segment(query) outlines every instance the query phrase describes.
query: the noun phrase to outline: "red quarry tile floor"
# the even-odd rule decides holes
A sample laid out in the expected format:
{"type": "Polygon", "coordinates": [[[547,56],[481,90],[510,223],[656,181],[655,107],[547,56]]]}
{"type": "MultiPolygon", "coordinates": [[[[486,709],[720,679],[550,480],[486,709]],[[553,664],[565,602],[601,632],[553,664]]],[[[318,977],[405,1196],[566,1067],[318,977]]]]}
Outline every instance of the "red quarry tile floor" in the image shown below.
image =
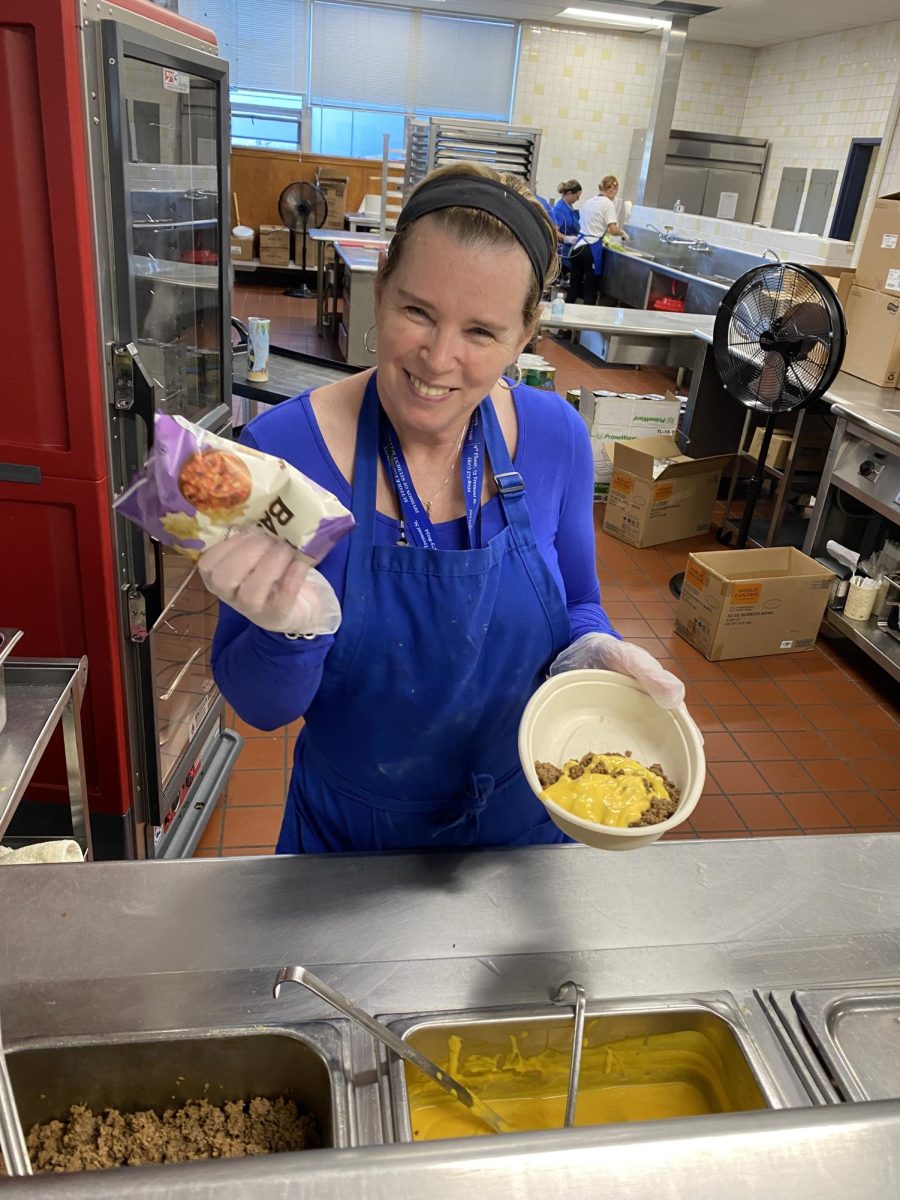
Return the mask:
{"type": "MultiPolygon", "coordinates": [[[[711,535],[639,551],[607,536],[601,531],[602,507],[596,507],[598,567],[605,604],[620,632],[647,648],[686,682],[689,706],[706,738],[708,769],[706,788],[690,822],[677,833],[678,839],[823,834],[900,829],[900,716],[893,681],[850,645],[820,637],[813,650],[789,656],[710,663],[672,631],[675,603],[666,586],[669,576],[682,568],[689,550],[721,548],[711,535]]],[[[291,751],[300,723],[272,735],[246,727],[229,711],[228,720],[246,739],[223,800],[209,822],[197,853],[203,856],[272,853],[288,785],[291,751]]],[[[236,287],[236,315],[277,313],[280,343],[327,354],[326,341],[318,338],[310,320],[314,302],[282,298],[280,287],[236,287]]],[[[659,391],[672,382],[659,372],[587,367],[559,342],[542,338],[538,350],[557,365],[557,389],[586,386],[633,391],[659,391]]]]}

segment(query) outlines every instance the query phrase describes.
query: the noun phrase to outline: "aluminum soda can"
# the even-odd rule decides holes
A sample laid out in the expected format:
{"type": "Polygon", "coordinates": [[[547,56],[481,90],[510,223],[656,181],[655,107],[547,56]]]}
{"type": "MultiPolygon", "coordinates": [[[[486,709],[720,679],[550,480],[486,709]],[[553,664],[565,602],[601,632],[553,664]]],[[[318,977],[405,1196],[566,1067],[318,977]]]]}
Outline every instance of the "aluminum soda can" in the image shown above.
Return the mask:
{"type": "Polygon", "coordinates": [[[248,317],[248,380],[256,382],[262,382],[269,380],[269,342],[270,318],[248,317]]]}
{"type": "Polygon", "coordinates": [[[570,404],[578,411],[580,406],[581,393],[581,389],[569,389],[566,393],[566,401],[570,404]]]}

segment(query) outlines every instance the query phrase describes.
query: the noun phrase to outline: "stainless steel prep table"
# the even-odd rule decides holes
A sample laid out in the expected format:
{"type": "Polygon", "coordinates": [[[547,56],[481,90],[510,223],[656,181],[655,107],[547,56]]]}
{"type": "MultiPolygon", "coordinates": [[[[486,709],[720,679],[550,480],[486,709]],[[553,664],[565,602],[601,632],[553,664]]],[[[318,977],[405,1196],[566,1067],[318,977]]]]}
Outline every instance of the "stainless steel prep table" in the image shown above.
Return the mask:
{"type": "MultiPolygon", "coordinates": [[[[893,523],[893,538],[898,536],[900,521],[900,391],[878,387],[841,372],[825,397],[835,418],[835,428],[821,480],[817,501],[804,543],[804,551],[814,556],[825,552],[828,539],[833,538],[866,556],[878,546],[888,522],[893,523]],[[862,524],[842,518],[841,495],[850,497],[868,516],[862,517],[862,524]]],[[[842,611],[826,608],[824,625],[852,641],[895,679],[900,680],[900,640],[885,627],[877,614],[862,622],[849,619],[842,611]]]]}
{"type": "Polygon", "coordinates": [[[344,242],[349,245],[362,245],[385,249],[391,238],[362,232],[352,234],[345,231],[319,228],[308,230],[308,236],[316,245],[316,325],[320,333],[326,323],[330,323],[331,317],[325,312],[325,256],[326,246],[330,243],[344,242]]]}
{"type": "MultiPolygon", "coordinates": [[[[287,962],[304,963],[378,1015],[545,1001],[549,987],[574,977],[594,1000],[729,990],[774,1064],[782,1050],[756,997],[776,988],[895,981],[900,960],[900,904],[896,880],[900,833],[822,837],[660,843],[633,854],[604,854],[574,845],[459,854],[335,856],[90,864],[73,867],[20,867],[0,874],[0,901],[8,915],[0,948],[0,999],[5,1037],[12,1050],[36,1039],[241,1025],[255,1028],[334,1016],[321,1001],[299,990],[276,1002],[270,996],[276,967],[287,962]]],[[[368,1146],[364,1122],[355,1149],[259,1159],[53,1179],[55,1196],[246,1196],[274,1184],[280,1196],[383,1197],[544,1196],[549,1188],[650,1197],[742,1198],[759,1195],[896,1197],[900,1177],[900,1101],[812,1107],[785,1082],[785,1110],[397,1147],[368,1146]]],[[[354,1076],[362,1088],[378,1069],[370,1048],[353,1040],[354,1076]]],[[[42,1194],[39,1180],[17,1182],[24,1194],[42,1194]]]]}

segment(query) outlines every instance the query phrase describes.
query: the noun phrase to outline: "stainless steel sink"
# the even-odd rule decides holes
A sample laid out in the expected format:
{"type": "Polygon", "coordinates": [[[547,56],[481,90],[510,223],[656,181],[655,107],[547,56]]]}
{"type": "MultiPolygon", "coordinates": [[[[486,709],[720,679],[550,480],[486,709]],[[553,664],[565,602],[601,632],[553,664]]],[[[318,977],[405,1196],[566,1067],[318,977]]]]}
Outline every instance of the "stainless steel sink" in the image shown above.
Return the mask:
{"type": "MultiPolygon", "coordinates": [[[[577,1124],[639,1119],[620,1114],[635,1111],[631,1098],[649,1096],[664,1109],[676,1094],[686,1107],[675,1115],[737,1112],[784,1106],[780,1089],[749,1033],[737,1004],[729,994],[717,994],[708,998],[652,998],[634,1002],[588,1004],[580,1081],[584,1110],[614,1114],[575,1120],[577,1124]]],[[[448,1066],[448,1038],[461,1038],[459,1066],[464,1082],[495,1107],[541,1096],[554,1109],[563,1106],[571,1052],[572,1018],[558,1009],[521,1008],[385,1017],[398,1034],[440,1064],[448,1066]],[[479,1071],[488,1058],[507,1065],[479,1082],[479,1071]]],[[[425,1092],[414,1069],[409,1077],[402,1063],[393,1061],[389,1073],[389,1105],[397,1140],[414,1141],[410,1112],[411,1096],[419,1114],[428,1106],[427,1121],[447,1112],[459,1116],[462,1110],[440,1092],[425,1092]]],[[[654,1119],[670,1112],[653,1112],[654,1119]]]]}
{"type": "Polygon", "coordinates": [[[159,1112],[191,1100],[206,1099],[215,1104],[257,1096],[289,1098],[318,1117],[323,1147],[345,1147],[352,1144],[344,1032],[338,1023],[311,1022],[295,1028],[215,1030],[185,1033],[34,1044],[6,1051],[8,1067],[23,1129],[27,1132],[34,1124],[65,1118],[71,1105],[82,1103],[98,1113],[112,1106],[124,1112],[152,1109],[159,1112]]]}

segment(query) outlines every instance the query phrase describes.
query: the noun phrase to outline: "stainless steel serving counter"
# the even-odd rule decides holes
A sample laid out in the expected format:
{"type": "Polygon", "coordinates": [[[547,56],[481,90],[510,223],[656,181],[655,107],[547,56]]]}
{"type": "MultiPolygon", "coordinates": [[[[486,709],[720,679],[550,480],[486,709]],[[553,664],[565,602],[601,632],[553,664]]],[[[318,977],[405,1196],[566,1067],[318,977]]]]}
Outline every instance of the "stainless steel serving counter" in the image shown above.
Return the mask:
{"type": "MultiPolygon", "coordinates": [[[[551,989],[570,977],[584,984],[591,1006],[661,996],[689,998],[724,1010],[726,997],[766,1065],[775,1102],[768,1111],[450,1142],[384,1146],[383,1059],[365,1035],[345,1030],[353,1108],[351,1149],[54,1178],[53,1196],[245,1196],[273,1186],[276,1195],[306,1197],[368,1196],[544,1196],[550,1187],[640,1197],[746,1197],[782,1192],[793,1197],[896,1197],[900,1188],[900,1102],[836,1103],[826,1080],[790,1053],[790,1035],[768,1002],[772,991],[900,980],[900,891],[896,882],[900,834],[860,836],[659,843],[635,853],[605,854],[575,846],[427,855],[299,857],[10,868],[0,873],[0,902],[7,917],[0,945],[0,1012],[10,1056],[35,1045],[189,1030],[274,1029],[335,1018],[324,1002],[298,988],[275,1002],[270,991],[278,965],[301,962],[377,1014],[409,1014],[546,1004],[551,989]]],[[[9,1185],[39,1196],[41,1178],[9,1185]]]]}

